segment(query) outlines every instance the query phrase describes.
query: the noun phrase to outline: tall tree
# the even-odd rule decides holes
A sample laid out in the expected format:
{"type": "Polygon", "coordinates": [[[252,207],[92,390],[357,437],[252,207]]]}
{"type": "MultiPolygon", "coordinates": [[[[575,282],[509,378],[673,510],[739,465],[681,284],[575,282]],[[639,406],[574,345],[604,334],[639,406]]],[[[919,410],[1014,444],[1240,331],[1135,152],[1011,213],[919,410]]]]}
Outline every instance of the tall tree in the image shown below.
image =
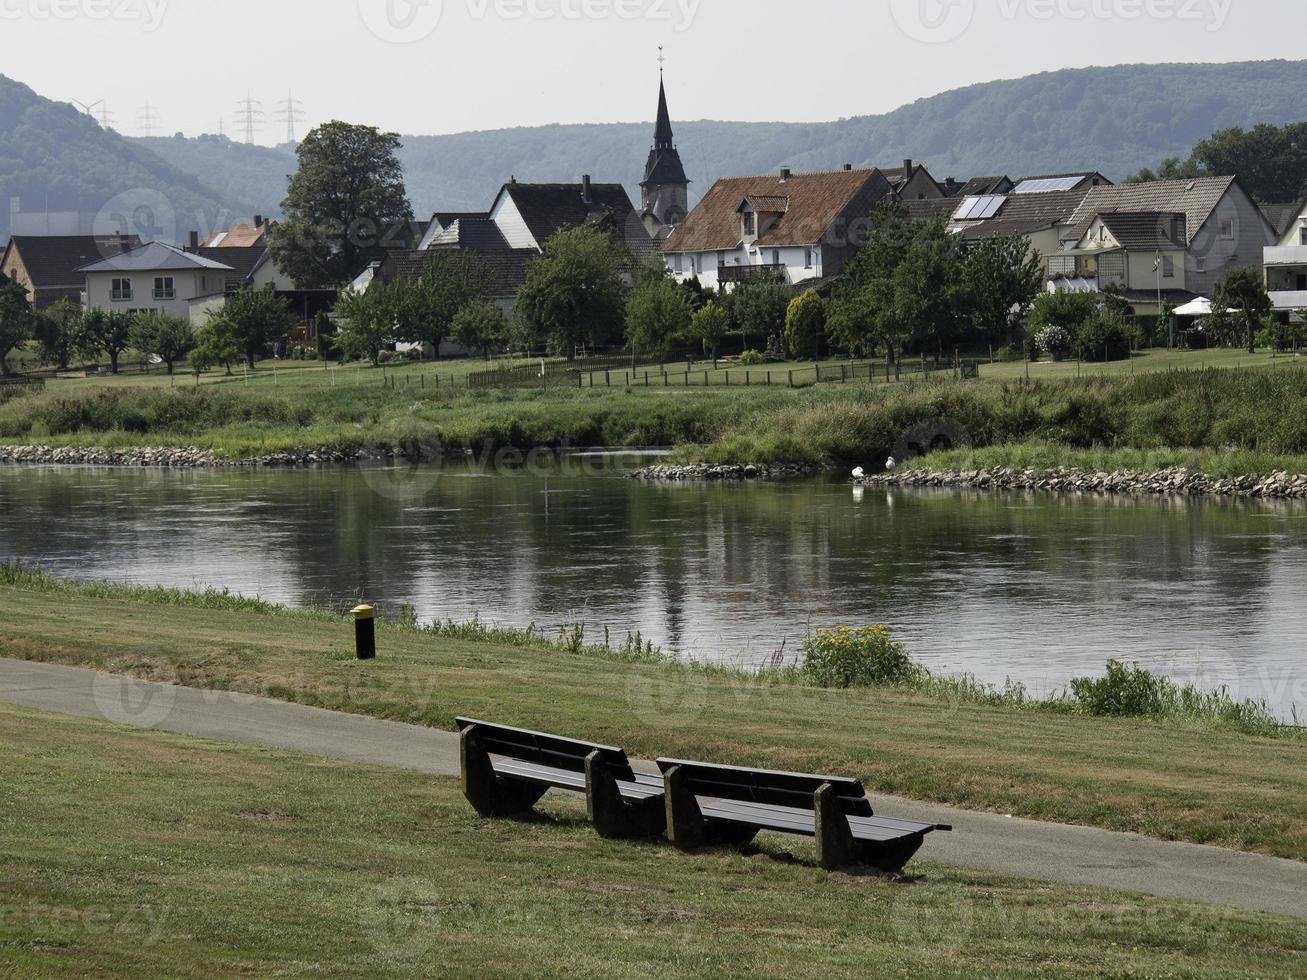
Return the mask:
{"type": "Polygon", "coordinates": [[[970,248],[963,261],[961,286],[964,309],[969,315],[972,326],[980,336],[994,343],[1006,344],[1014,340],[1014,328],[1043,290],[1045,279],[1042,263],[1028,240],[1022,237],[1013,236],[981,240],[970,248]]]}
{"type": "Polygon", "coordinates": [[[383,252],[387,239],[401,229],[406,233],[413,216],[403,183],[403,171],[397,156],[401,144],[399,136],[369,127],[335,121],[314,129],[297,148],[299,165],[281,207],[288,219],[272,228],[270,247],[278,269],[302,288],[333,287],[347,283],[383,252]]]}
{"type": "Polygon", "coordinates": [[[136,317],[132,333],[132,346],[144,354],[157,356],[166,365],[169,375],[173,375],[175,364],[186,357],[196,346],[195,334],[188,320],[179,316],[167,314],[145,315],[136,317]]]}
{"type": "Polygon", "coordinates": [[[331,312],[332,320],[339,331],[335,337],[335,345],[348,357],[368,360],[375,366],[379,365],[381,351],[393,343],[396,318],[397,292],[394,284],[374,280],[365,290],[343,290],[331,312]]]}
{"type": "Polygon", "coordinates": [[[690,328],[692,312],[692,294],[675,281],[660,262],[658,269],[643,270],[626,303],[627,338],[635,351],[646,354],[665,351],[690,328]]]}
{"type": "Polygon", "coordinates": [[[41,311],[37,315],[34,326],[35,339],[39,342],[44,362],[54,364],[62,371],[67,370],[71,360],[83,344],[83,313],[80,307],[65,297],[41,311]]]}
{"type": "Polygon", "coordinates": [[[210,315],[208,322],[195,333],[196,346],[190,355],[189,362],[196,375],[220,364],[224,366],[227,376],[232,376],[232,365],[243,353],[233,325],[223,312],[219,311],[210,315]]]}
{"type": "Polygon", "coordinates": [[[763,346],[770,346],[772,341],[783,337],[789,305],[795,294],[793,288],[781,281],[766,280],[742,283],[732,295],[734,321],[745,335],[745,345],[750,334],[763,339],[763,346]]]}
{"type": "Polygon", "coordinates": [[[592,226],[561,229],[545,243],[542,255],[530,262],[525,282],[515,302],[515,317],[529,347],[532,340],[542,341],[554,352],[573,359],[581,346],[605,346],[621,341],[625,317],[625,291],[620,274],[623,256],[620,247],[610,235],[592,226]]]}
{"type": "Polygon", "coordinates": [[[1129,182],[1141,182],[1237,174],[1250,194],[1261,203],[1284,203],[1301,200],[1307,193],[1307,123],[1298,122],[1279,127],[1264,123],[1246,131],[1240,127],[1222,130],[1197,143],[1188,159],[1173,157],[1165,160],[1157,172],[1147,169],[1130,178],[1129,182]]]}
{"type": "Polygon", "coordinates": [[[276,295],[272,283],[261,289],[243,289],[228,297],[221,315],[230,325],[234,337],[251,370],[260,355],[276,342],[285,338],[296,323],[296,318],[286,301],[276,295]]]}
{"type": "Polygon", "coordinates": [[[508,338],[508,324],[498,307],[484,300],[475,300],[458,311],[454,318],[450,333],[451,340],[470,350],[478,350],[488,357],[492,348],[502,345],[508,338]]]}
{"type": "Polygon", "coordinates": [[[118,374],[120,356],[130,345],[134,320],[134,316],[124,311],[113,310],[105,311],[97,308],[88,311],[83,324],[83,334],[85,347],[94,357],[101,354],[109,356],[112,374],[118,374]]]}
{"type": "Polygon", "coordinates": [[[704,353],[715,361],[717,352],[729,326],[729,316],[725,310],[714,301],[710,300],[693,315],[690,330],[702,343],[704,353]]]}
{"type": "Polygon", "coordinates": [[[826,328],[827,314],[825,301],[813,290],[809,289],[790,303],[787,312],[785,333],[788,352],[792,358],[799,359],[817,358],[819,335],[826,328]]]}
{"type": "Polygon", "coordinates": [[[473,253],[459,250],[437,250],[430,253],[416,279],[396,283],[391,295],[395,302],[395,339],[431,345],[438,360],[441,344],[451,333],[455,317],[463,308],[482,297],[485,287],[485,275],[481,263],[473,253]]]}
{"type": "Polygon", "coordinates": [[[0,276],[0,374],[7,375],[11,373],[7,359],[9,354],[20,344],[32,338],[35,326],[32,309],[28,301],[28,290],[15,280],[0,276]]]}
{"type": "Polygon", "coordinates": [[[1271,313],[1273,306],[1266,289],[1262,273],[1257,269],[1244,267],[1231,270],[1216,286],[1212,300],[1213,309],[1218,323],[1228,321],[1235,329],[1236,334],[1241,333],[1245,336],[1248,354],[1255,353],[1257,332],[1263,319],[1271,313]]]}

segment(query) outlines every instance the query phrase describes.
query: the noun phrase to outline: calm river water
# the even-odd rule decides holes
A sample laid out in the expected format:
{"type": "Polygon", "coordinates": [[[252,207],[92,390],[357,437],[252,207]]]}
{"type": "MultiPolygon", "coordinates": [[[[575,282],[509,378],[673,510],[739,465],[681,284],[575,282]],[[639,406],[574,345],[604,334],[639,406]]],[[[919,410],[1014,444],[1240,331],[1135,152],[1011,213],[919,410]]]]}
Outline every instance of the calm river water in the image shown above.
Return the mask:
{"type": "Polygon", "coordinates": [[[678,656],[751,665],[770,660],[780,649],[792,661],[810,627],[886,623],[933,669],[968,672],[1000,685],[1009,676],[1043,692],[1119,657],[1207,685],[1229,684],[1242,696],[1265,698],[1282,711],[1307,708],[1307,508],[1298,504],[867,490],[824,481],[720,486],[640,485],[610,468],[576,463],[562,470],[486,475],[468,470],[391,467],[293,472],[181,472],[63,468],[0,468],[0,560],[22,557],[61,575],[186,586],[216,585],[286,603],[347,608],[362,596],[390,609],[409,602],[423,619],[472,617],[517,626],[587,622],[592,639],[608,627],[615,641],[636,630],[678,656]]]}

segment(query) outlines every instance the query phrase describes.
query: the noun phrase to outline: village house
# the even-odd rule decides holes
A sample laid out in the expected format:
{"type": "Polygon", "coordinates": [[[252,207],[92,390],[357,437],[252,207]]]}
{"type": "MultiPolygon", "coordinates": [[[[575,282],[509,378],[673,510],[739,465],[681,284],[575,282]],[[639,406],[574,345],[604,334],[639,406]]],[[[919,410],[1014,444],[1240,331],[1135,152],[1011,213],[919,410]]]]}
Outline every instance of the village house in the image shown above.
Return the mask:
{"type": "Polygon", "coordinates": [[[849,165],[839,172],[796,174],[784,168],[777,175],[720,179],[663,244],[663,256],[672,274],[680,281],[698,278],[706,288],[728,287],[757,278],[776,278],[791,284],[815,284],[841,273],[865,239],[869,217],[879,203],[896,195],[891,184],[880,170],[855,170],[849,165]]]}
{"type": "Polygon", "coordinates": [[[111,310],[132,313],[166,313],[189,319],[193,300],[224,288],[228,279],[237,274],[233,266],[168,244],[150,242],[83,266],[76,271],[84,277],[85,290],[83,306],[87,309],[111,310]]]}
{"type": "Polygon", "coordinates": [[[1160,212],[1107,212],[1095,216],[1088,228],[1072,248],[1064,250],[1057,258],[1064,263],[1075,262],[1075,275],[1055,280],[1050,284],[1053,289],[1096,291],[1111,288],[1119,289],[1138,313],[1157,314],[1160,302],[1180,307],[1196,297],[1186,289],[1187,218],[1183,213],[1160,212]]]}
{"type": "Polygon", "coordinates": [[[1294,217],[1283,223],[1277,244],[1266,247],[1263,252],[1266,285],[1276,311],[1297,312],[1307,310],[1307,200],[1297,205],[1294,217]]]}
{"type": "Polygon", "coordinates": [[[0,268],[4,276],[25,286],[31,303],[39,311],[64,298],[81,305],[85,281],[80,269],[90,263],[116,255],[128,249],[139,247],[141,243],[137,236],[107,235],[65,235],[15,236],[10,239],[4,250],[0,268]]]}

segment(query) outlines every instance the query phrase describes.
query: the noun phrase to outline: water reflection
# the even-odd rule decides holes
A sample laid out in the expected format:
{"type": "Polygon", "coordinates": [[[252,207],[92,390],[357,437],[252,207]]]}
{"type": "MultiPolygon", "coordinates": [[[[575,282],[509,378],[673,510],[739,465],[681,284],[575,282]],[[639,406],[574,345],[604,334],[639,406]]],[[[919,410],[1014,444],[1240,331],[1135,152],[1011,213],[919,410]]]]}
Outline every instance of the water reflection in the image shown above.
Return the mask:
{"type": "Polygon", "coordinates": [[[1307,617],[1307,508],[1298,504],[866,490],[821,481],[775,485],[653,486],[630,482],[601,460],[585,467],[497,476],[474,469],[419,470],[404,466],[303,472],[174,472],[73,469],[0,469],[0,557],[38,560],[60,574],[178,585],[215,584],[293,604],[347,607],[361,596],[391,607],[410,602],[424,619],[474,616],[515,625],[584,621],[619,638],[635,630],[683,656],[755,664],[769,659],[783,642],[793,656],[809,628],[837,623],[891,623],[918,657],[937,669],[970,671],[993,683],[1010,676],[1044,691],[1118,656],[1286,705],[1307,703],[1303,640],[1307,617]]]}

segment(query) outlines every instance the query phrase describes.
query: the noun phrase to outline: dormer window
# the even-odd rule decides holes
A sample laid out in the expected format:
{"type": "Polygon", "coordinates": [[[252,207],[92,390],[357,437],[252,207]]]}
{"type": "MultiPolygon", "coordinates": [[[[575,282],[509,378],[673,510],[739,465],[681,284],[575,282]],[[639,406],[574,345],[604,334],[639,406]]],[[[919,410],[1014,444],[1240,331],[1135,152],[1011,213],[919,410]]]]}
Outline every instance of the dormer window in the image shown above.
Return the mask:
{"type": "Polygon", "coordinates": [[[755,212],[751,210],[746,210],[743,214],[743,231],[745,237],[753,237],[757,235],[757,216],[755,212]]]}

